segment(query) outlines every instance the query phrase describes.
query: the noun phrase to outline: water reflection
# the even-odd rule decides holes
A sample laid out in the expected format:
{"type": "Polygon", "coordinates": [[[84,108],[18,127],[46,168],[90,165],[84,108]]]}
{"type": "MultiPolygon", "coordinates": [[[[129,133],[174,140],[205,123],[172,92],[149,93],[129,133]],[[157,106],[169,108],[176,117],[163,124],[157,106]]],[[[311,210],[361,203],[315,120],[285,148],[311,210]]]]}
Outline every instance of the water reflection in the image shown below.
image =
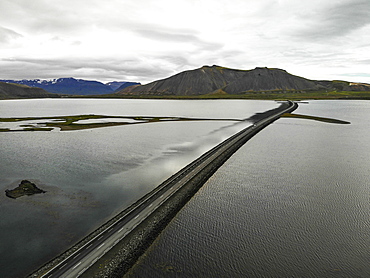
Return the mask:
{"type": "Polygon", "coordinates": [[[299,112],[303,114],[320,115],[330,118],[346,117],[353,124],[341,125],[326,125],[318,122],[297,120],[293,118],[280,119],[258,134],[230,158],[207,182],[170,223],[148,251],[125,277],[168,277],[167,269],[173,269],[176,277],[370,277],[369,252],[370,232],[369,172],[370,164],[368,143],[370,139],[370,124],[368,119],[369,101],[315,101],[307,105],[300,105],[299,112]]]}

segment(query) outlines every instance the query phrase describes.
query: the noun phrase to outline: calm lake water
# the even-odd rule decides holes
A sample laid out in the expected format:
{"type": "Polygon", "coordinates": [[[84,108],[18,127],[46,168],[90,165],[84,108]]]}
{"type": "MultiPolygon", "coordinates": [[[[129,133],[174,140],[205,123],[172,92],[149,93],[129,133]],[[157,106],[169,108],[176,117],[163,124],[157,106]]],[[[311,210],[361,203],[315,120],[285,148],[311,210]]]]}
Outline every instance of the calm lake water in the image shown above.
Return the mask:
{"type": "Polygon", "coordinates": [[[309,104],[301,104],[295,113],[340,119],[351,122],[351,125],[339,125],[303,119],[282,118],[266,128],[247,143],[221,167],[179,213],[126,277],[370,277],[370,138],[370,101],[310,101],[309,104]]]}
{"type": "MultiPolygon", "coordinates": [[[[218,143],[246,126],[251,125],[251,121],[220,121],[220,119],[246,119],[258,112],[262,112],[278,107],[278,103],[271,101],[215,100],[128,100],[64,99],[35,99],[31,100],[8,100],[0,101],[0,118],[9,117],[45,117],[90,114],[122,116],[144,116],[187,117],[210,119],[214,120],[191,122],[165,122],[131,125],[75,131],[29,132],[14,132],[0,133],[0,156],[2,160],[0,167],[0,205],[1,218],[0,227],[0,277],[23,277],[60,253],[117,213],[151,190],[175,172],[218,143]],[[31,180],[48,193],[12,199],[5,197],[5,190],[16,188],[22,179],[31,180]]],[[[0,128],[6,127],[7,123],[0,123],[0,128]]]]}

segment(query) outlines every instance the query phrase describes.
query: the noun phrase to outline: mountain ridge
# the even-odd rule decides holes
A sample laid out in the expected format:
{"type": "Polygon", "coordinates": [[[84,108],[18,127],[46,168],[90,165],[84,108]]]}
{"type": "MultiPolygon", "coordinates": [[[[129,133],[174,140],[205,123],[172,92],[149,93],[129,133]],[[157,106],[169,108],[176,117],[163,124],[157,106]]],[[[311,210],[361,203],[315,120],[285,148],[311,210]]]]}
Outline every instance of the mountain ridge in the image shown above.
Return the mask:
{"type": "Polygon", "coordinates": [[[352,83],[344,81],[323,81],[307,79],[299,76],[293,75],[282,69],[274,68],[260,67],[250,70],[245,70],[233,69],[215,65],[211,66],[205,66],[195,69],[181,72],[169,77],[162,79],[143,85],[127,87],[116,94],[135,96],[145,95],[162,96],[193,96],[217,93],[235,95],[250,93],[251,92],[258,93],[282,91],[308,91],[331,90],[353,91],[357,90],[370,91],[370,85],[365,83],[352,83]]]}
{"type": "Polygon", "coordinates": [[[125,92],[130,93],[140,93],[144,92],[149,94],[160,95],[191,95],[206,94],[216,90],[223,86],[240,77],[244,74],[244,70],[237,70],[220,67],[215,65],[211,67],[205,66],[198,69],[190,70],[178,73],[172,76],[152,82],[148,84],[133,87],[129,87],[117,93],[125,92]]]}
{"type": "MultiPolygon", "coordinates": [[[[50,80],[35,79],[31,80],[0,80],[0,98],[21,98],[82,96],[107,95],[107,97],[150,97],[187,97],[208,96],[226,98],[233,96],[237,98],[241,97],[258,98],[266,94],[274,94],[289,93],[297,97],[297,93],[307,95],[306,93],[313,92],[319,96],[328,95],[329,92],[334,93],[339,97],[350,97],[354,94],[344,94],[339,92],[370,92],[370,84],[358,83],[336,80],[331,81],[325,80],[312,80],[291,74],[285,70],[277,68],[258,67],[248,70],[233,69],[216,65],[211,66],[205,66],[195,69],[184,71],[171,76],[142,85],[136,82],[114,81],[104,84],[98,81],[92,81],[72,78],[61,78],[50,80]]],[[[365,97],[364,94],[357,97],[365,97]]]]}

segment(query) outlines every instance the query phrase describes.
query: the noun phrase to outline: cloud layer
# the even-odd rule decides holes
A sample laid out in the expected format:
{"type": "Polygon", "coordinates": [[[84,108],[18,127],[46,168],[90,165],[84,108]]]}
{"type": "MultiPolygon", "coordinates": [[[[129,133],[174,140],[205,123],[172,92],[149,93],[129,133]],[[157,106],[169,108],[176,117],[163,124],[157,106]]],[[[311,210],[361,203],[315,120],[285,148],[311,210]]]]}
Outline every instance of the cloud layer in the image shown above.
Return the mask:
{"type": "Polygon", "coordinates": [[[346,79],[350,81],[370,82],[368,71],[370,64],[370,2],[366,0],[305,0],[301,1],[287,0],[181,0],[177,1],[163,0],[152,1],[84,0],[47,1],[43,0],[1,0],[0,5],[0,78],[5,79],[73,77],[106,81],[118,80],[148,82],[171,75],[184,70],[216,64],[234,68],[250,69],[257,66],[280,67],[294,74],[314,79],[346,79]]]}

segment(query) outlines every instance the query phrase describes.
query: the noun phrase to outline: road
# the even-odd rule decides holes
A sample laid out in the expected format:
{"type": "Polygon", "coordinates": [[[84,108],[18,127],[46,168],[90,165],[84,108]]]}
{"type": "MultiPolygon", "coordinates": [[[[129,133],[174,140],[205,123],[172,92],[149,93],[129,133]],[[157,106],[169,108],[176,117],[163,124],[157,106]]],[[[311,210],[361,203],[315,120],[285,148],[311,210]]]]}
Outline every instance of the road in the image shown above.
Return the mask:
{"type": "Polygon", "coordinates": [[[297,104],[289,101],[289,107],[261,120],[237,133],[224,141],[182,169],[136,203],[122,217],[84,245],[68,257],[40,276],[44,278],[55,277],[78,277],[121,240],[133,230],[175,193],[197,176],[201,175],[205,168],[221,157],[225,155],[225,160],[229,157],[249,139],[266,126],[280,117],[283,113],[287,113],[295,110],[298,106],[297,104]]]}

